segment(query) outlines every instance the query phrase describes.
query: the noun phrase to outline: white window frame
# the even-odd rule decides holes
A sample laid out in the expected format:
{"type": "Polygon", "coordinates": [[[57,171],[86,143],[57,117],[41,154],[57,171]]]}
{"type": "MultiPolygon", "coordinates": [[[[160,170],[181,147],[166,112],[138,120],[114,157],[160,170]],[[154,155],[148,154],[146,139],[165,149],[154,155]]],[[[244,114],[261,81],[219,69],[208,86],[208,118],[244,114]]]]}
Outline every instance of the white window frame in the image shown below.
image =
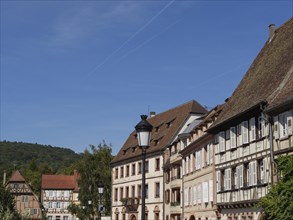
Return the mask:
{"type": "Polygon", "coordinates": [[[256,140],[256,128],[255,123],[255,119],[254,117],[249,120],[250,132],[250,141],[252,141],[256,140]]]}
{"type": "Polygon", "coordinates": [[[225,131],[221,131],[219,134],[219,148],[220,152],[225,152],[225,131]]]}
{"type": "Polygon", "coordinates": [[[244,121],[241,123],[242,135],[242,144],[246,144],[249,143],[249,139],[248,128],[248,121],[244,121]]]}
{"type": "Polygon", "coordinates": [[[230,130],[230,147],[232,148],[236,148],[237,144],[236,135],[237,137],[236,132],[236,127],[231,127],[230,130]]]}

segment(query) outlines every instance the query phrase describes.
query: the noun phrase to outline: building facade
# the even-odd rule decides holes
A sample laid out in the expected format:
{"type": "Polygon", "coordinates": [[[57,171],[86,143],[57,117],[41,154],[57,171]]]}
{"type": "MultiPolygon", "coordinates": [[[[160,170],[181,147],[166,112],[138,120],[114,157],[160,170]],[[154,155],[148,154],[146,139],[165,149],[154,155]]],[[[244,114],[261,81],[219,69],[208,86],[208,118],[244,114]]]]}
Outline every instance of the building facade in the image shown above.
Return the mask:
{"type": "Polygon", "coordinates": [[[78,185],[78,175],[76,171],[73,175],[42,175],[42,182],[41,197],[42,203],[46,211],[46,215],[48,220],[72,220],[77,219],[75,216],[68,212],[67,208],[70,204],[74,203],[75,204],[79,204],[78,195],[79,190],[78,185]]]}
{"type": "Polygon", "coordinates": [[[37,196],[33,193],[31,186],[27,183],[26,182],[24,178],[18,170],[15,170],[6,185],[6,187],[10,192],[13,196],[15,200],[15,205],[18,212],[22,215],[29,218],[35,220],[42,219],[42,214],[41,205],[39,201],[37,196]]]}
{"type": "MultiPolygon", "coordinates": [[[[148,120],[153,126],[150,145],[147,150],[146,159],[146,214],[145,212],[146,219],[153,220],[158,220],[165,219],[164,194],[164,180],[163,163],[164,149],[173,144],[173,143],[191,115],[198,117],[207,111],[195,101],[191,101],[189,102],[159,114],[151,116],[148,120]]],[[[141,196],[142,166],[141,162],[142,158],[142,151],[139,149],[137,140],[136,133],[132,132],[121,149],[111,163],[112,171],[112,219],[115,220],[137,220],[141,218],[141,196]]]]}
{"type": "Polygon", "coordinates": [[[188,220],[202,219],[206,220],[216,220],[219,216],[216,204],[215,182],[214,149],[213,145],[214,141],[214,135],[207,133],[207,130],[212,124],[222,110],[222,106],[217,106],[209,112],[198,125],[197,125],[190,131],[188,131],[188,136],[190,140],[190,144],[179,153],[182,155],[182,175],[183,203],[183,219],[188,220]]]}
{"type": "Polygon", "coordinates": [[[292,113],[293,91],[293,19],[292,18],[275,31],[274,25],[270,25],[270,34],[269,38],[232,95],[224,106],[221,114],[208,131],[216,135],[216,141],[214,145],[215,151],[216,182],[217,204],[221,215],[221,219],[251,220],[260,218],[261,214],[261,210],[254,207],[260,198],[266,195],[270,186],[276,179],[274,176],[275,165],[274,158],[281,154],[292,154],[292,113]]]}

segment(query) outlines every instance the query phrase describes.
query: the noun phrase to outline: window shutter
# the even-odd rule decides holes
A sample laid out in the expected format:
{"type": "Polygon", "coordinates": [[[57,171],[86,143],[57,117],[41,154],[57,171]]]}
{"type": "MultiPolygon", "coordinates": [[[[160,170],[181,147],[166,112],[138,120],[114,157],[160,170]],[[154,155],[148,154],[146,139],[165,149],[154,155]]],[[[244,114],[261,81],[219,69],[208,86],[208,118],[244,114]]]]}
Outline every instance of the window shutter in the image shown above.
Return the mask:
{"type": "Polygon", "coordinates": [[[209,199],[212,203],[213,201],[213,180],[209,180],[209,199]]]}
{"type": "Polygon", "coordinates": [[[239,168],[239,187],[243,187],[243,165],[240,165],[239,168]]]}
{"type": "MultiPolygon", "coordinates": [[[[184,177],[185,173],[185,159],[183,157],[182,162],[182,174],[184,177]]],[[[182,179],[182,176],[181,177],[182,179]]]]}
{"type": "Polygon", "coordinates": [[[256,138],[256,131],[255,127],[256,129],[255,124],[255,118],[253,118],[255,117],[251,118],[249,122],[250,126],[250,141],[254,141],[256,138]]]}
{"type": "Polygon", "coordinates": [[[288,130],[287,131],[288,135],[292,135],[292,111],[288,111],[287,116],[287,128],[288,130]]]}
{"type": "Polygon", "coordinates": [[[201,168],[201,151],[199,149],[198,154],[198,164],[200,170],[201,168]]]}
{"type": "Polygon", "coordinates": [[[228,170],[226,169],[224,172],[224,189],[227,190],[227,181],[228,173],[227,175],[228,170]]]}
{"type": "Polygon", "coordinates": [[[213,151],[214,151],[213,147],[214,147],[212,143],[210,145],[210,164],[213,164],[213,151]]]}
{"type": "Polygon", "coordinates": [[[210,144],[209,144],[205,147],[207,148],[206,157],[206,164],[209,165],[210,163],[210,144]]]}
{"type": "Polygon", "coordinates": [[[190,171],[192,174],[193,170],[193,160],[194,162],[193,154],[190,154],[190,171]]]}
{"type": "Polygon", "coordinates": [[[274,132],[273,135],[274,133],[274,138],[277,139],[279,139],[279,127],[278,116],[274,116],[273,118],[274,122],[274,132]]]}
{"type": "Polygon", "coordinates": [[[253,185],[252,184],[252,163],[251,161],[248,165],[247,173],[248,181],[247,181],[249,186],[253,185]]]}
{"type": "Polygon", "coordinates": [[[208,203],[209,194],[208,191],[208,182],[203,182],[202,186],[203,188],[202,193],[203,197],[203,201],[204,203],[208,203]]]}
{"type": "Polygon", "coordinates": [[[204,156],[205,151],[204,146],[201,151],[201,158],[202,168],[205,167],[205,159],[204,161],[205,157],[204,158],[205,154],[204,156]]]}
{"type": "Polygon", "coordinates": [[[263,182],[266,183],[267,183],[268,179],[267,181],[267,169],[268,167],[267,158],[264,158],[263,161],[263,182]]]}
{"type": "Polygon", "coordinates": [[[196,195],[196,186],[193,186],[193,204],[196,205],[197,198],[196,195]]]}
{"type": "Polygon", "coordinates": [[[223,131],[219,133],[219,144],[220,152],[224,152],[225,150],[225,132],[223,131]]]}
{"type": "Polygon", "coordinates": [[[198,187],[197,193],[198,199],[197,203],[200,204],[201,204],[201,184],[199,184],[198,187]]]}
{"type": "Polygon", "coordinates": [[[253,182],[252,180],[253,185],[256,185],[257,183],[257,174],[256,169],[257,161],[255,161],[252,163],[253,171],[252,169],[253,182]]]}
{"type": "Polygon", "coordinates": [[[187,155],[186,160],[186,174],[190,173],[189,172],[189,157],[187,155]]]}
{"type": "Polygon", "coordinates": [[[235,127],[231,127],[230,130],[230,142],[231,148],[236,148],[236,128],[235,127]]]}
{"type": "Polygon", "coordinates": [[[248,142],[248,123],[247,121],[243,121],[242,124],[241,128],[242,126],[242,138],[243,144],[249,143],[248,142]]]}

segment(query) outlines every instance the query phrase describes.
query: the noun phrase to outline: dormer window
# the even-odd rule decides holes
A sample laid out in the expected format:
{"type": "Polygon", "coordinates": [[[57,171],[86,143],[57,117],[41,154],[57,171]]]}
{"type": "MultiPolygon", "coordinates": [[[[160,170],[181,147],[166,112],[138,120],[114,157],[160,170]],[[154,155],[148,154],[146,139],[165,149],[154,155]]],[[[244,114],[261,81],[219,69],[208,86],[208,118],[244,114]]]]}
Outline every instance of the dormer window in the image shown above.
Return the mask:
{"type": "Polygon", "coordinates": [[[167,128],[171,127],[176,118],[174,118],[168,122],[166,122],[166,126],[167,128]]]}

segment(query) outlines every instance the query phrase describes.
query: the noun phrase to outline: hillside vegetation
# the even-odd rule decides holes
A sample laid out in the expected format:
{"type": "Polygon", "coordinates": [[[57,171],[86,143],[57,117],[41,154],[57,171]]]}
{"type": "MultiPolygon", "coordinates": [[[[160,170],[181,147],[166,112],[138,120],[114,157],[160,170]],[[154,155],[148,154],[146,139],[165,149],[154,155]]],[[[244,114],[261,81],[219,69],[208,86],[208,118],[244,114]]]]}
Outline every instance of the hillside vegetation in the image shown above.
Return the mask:
{"type": "Polygon", "coordinates": [[[12,142],[2,141],[0,144],[0,175],[1,173],[0,183],[2,182],[3,178],[2,178],[4,170],[6,170],[8,179],[11,174],[13,170],[20,170],[28,182],[30,182],[35,190],[39,190],[41,178],[41,174],[71,174],[75,168],[76,162],[80,160],[83,156],[69,149],[58,147],[53,147],[49,145],[34,144],[30,143],[16,142],[12,142]]]}

